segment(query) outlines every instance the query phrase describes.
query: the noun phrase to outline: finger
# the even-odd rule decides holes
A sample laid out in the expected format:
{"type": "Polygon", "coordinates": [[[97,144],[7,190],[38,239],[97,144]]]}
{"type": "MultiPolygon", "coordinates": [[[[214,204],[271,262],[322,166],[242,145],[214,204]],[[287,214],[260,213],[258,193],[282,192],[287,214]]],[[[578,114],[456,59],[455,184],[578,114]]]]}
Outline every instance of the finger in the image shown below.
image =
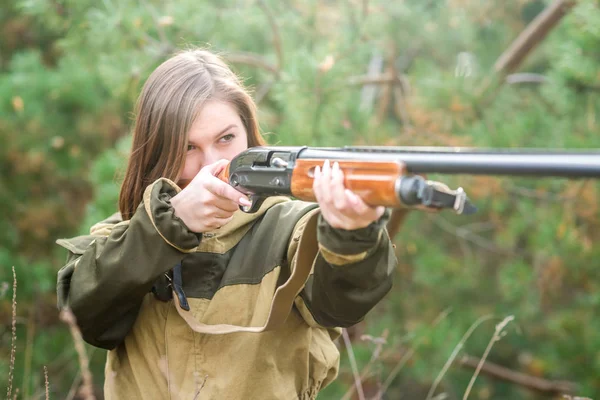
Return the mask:
{"type": "Polygon", "coordinates": [[[207,221],[206,221],[205,225],[210,229],[218,229],[222,227],[228,223],[233,219],[233,216],[226,218],[213,218],[207,221]]]}
{"type": "Polygon", "coordinates": [[[371,222],[375,222],[375,221],[379,220],[385,211],[385,207],[381,206],[379,206],[375,208],[369,208],[365,214],[362,214],[361,218],[364,220],[367,220],[371,222]]]}
{"type": "Polygon", "coordinates": [[[220,204],[215,204],[205,208],[202,212],[203,218],[207,219],[218,218],[228,218],[232,216],[239,208],[235,203],[227,201],[226,208],[221,208],[224,206],[220,204]]]}
{"type": "Polygon", "coordinates": [[[357,195],[349,189],[345,189],[344,192],[348,200],[349,204],[351,204],[353,210],[356,214],[361,215],[367,213],[370,208],[362,199],[362,198],[357,195]]]}
{"type": "Polygon", "coordinates": [[[343,172],[340,168],[338,162],[334,162],[331,173],[331,182],[330,189],[333,201],[336,209],[343,211],[348,207],[347,197],[345,193],[344,181],[344,177],[343,172]]]}
{"type": "Polygon", "coordinates": [[[319,183],[321,195],[321,199],[318,203],[331,203],[331,193],[330,189],[331,179],[331,170],[329,160],[325,160],[323,165],[320,183],[319,183]]]}
{"type": "Polygon", "coordinates": [[[239,210],[240,204],[233,201],[229,199],[221,197],[209,192],[208,196],[204,202],[208,205],[217,209],[219,209],[225,212],[232,213],[239,210]]]}
{"type": "Polygon", "coordinates": [[[244,206],[251,206],[251,203],[246,196],[242,193],[238,191],[228,184],[223,182],[216,177],[212,177],[206,180],[205,186],[208,191],[217,196],[222,198],[227,199],[237,204],[244,206]]]}
{"type": "Polygon", "coordinates": [[[321,168],[322,167],[318,166],[319,165],[315,166],[314,175],[314,179],[316,180],[320,180],[322,175],[321,168]]]}
{"type": "Polygon", "coordinates": [[[315,198],[317,202],[321,202],[321,183],[322,175],[320,166],[316,166],[314,170],[313,185],[312,185],[315,198]]]}
{"type": "Polygon", "coordinates": [[[204,166],[202,169],[214,176],[216,176],[226,167],[229,162],[229,161],[225,159],[221,159],[221,160],[215,162],[215,163],[204,166]]]}
{"type": "Polygon", "coordinates": [[[385,207],[383,206],[372,207],[365,203],[360,197],[350,190],[346,189],[346,195],[350,204],[352,205],[352,211],[359,217],[365,217],[369,219],[376,220],[382,216],[385,211],[385,207]]]}

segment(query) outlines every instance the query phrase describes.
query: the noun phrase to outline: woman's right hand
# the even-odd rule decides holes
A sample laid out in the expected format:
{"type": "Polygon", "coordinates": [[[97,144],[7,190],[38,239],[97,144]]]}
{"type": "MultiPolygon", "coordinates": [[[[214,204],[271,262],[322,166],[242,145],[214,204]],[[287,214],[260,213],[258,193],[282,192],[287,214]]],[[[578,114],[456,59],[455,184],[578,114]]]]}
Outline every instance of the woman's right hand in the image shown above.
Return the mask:
{"type": "Polygon", "coordinates": [[[191,182],[180,192],[171,199],[171,203],[175,210],[175,215],[182,220],[191,231],[201,233],[217,229],[229,222],[240,206],[250,206],[251,202],[244,194],[238,191],[228,184],[220,180],[217,176],[228,164],[228,160],[221,160],[211,164],[207,165],[201,169],[191,182]]]}

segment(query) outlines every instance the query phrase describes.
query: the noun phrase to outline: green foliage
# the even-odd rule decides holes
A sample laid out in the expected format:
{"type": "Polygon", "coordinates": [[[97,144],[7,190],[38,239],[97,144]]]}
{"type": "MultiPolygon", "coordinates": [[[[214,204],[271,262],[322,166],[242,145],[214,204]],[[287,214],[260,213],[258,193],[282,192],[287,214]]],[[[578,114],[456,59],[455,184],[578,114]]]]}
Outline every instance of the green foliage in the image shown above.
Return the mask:
{"type": "MultiPolygon", "coordinates": [[[[74,1],[25,0],[16,2],[1,1],[0,75],[0,282],[11,282],[13,264],[19,280],[19,322],[18,334],[16,383],[31,394],[43,388],[42,365],[48,365],[53,396],[65,398],[78,368],[70,336],[56,315],[54,288],[56,273],[65,255],[54,243],[55,238],[86,233],[92,224],[116,212],[120,180],[130,143],[129,132],[135,98],[149,72],[176,49],[194,44],[221,52],[251,87],[259,104],[261,123],[270,144],[328,146],[355,144],[584,148],[600,148],[598,129],[600,110],[600,9],[596,0],[581,0],[537,50],[529,55],[519,72],[534,72],[545,76],[546,84],[503,84],[489,103],[481,103],[478,91],[501,53],[549,1],[478,2],[473,0],[366,2],[300,0],[292,1],[74,1]],[[362,84],[370,67],[382,61],[375,74],[380,78],[395,69],[403,83],[394,90],[387,84],[362,84]]],[[[599,249],[594,245],[600,241],[600,185],[596,182],[551,179],[430,176],[464,188],[480,209],[476,216],[412,213],[395,239],[400,264],[393,291],[367,319],[366,330],[374,338],[387,331],[386,343],[373,363],[371,383],[383,383],[404,353],[414,351],[388,389],[389,397],[423,398],[464,334],[480,318],[493,315],[473,331],[459,355],[481,356],[494,332],[494,325],[508,315],[516,316],[505,337],[493,347],[488,360],[530,375],[578,382],[581,396],[600,393],[599,323],[594,313],[600,304],[599,249]]],[[[480,376],[470,397],[535,399],[531,392],[480,376]]],[[[447,371],[438,390],[460,399],[474,371],[453,367],[447,371]]],[[[339,379],[320,397],[340,399],[354,381],[345,351],[339,379]]],[[[373,342],[356,340],[353,348],[360,369],[368,363],[377,347],[373,342]]],[[[92,360],[95,382],[101,385],[103,352],[96,351],[92,360]]],[[[0,310],[4,327],[10,330],[10,296],[5,295],[0,310]]],[[[0,352],[0,381],[7,376],[9,351],[0,352]]],[[[10,337],[3,335],[2,349],[10,349],[10,337]]]]}

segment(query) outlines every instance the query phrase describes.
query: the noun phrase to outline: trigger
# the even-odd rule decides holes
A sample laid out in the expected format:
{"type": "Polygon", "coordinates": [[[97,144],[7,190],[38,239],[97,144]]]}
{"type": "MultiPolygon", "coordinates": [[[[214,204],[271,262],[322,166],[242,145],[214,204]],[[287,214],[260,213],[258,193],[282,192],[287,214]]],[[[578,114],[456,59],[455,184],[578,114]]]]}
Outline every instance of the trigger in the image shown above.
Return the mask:
{"type": "Polygon", "coordinates": [[[251,205],[249,206],[239,206],[239,207],[242,212],[249,213],[254,213],[259,210],[263,203],[265,199],[265,197],[258,195],[251,195],[249,196],[248,196],[251,203],[251,205]]]}

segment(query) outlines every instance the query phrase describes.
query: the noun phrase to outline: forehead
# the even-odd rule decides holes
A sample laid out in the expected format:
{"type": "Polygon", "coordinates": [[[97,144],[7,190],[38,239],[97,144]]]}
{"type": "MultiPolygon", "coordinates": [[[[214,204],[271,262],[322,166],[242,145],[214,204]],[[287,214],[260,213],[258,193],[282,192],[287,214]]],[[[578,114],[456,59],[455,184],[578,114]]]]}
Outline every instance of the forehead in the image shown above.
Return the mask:
{"type": "Polygon", "coordinates": [[[189,141],[198,141],[211,140],[229,126],[233,124],[239,128],[242,127],[241,119],[236,109],[231,104],[220,101],[212,100],[205,103],[201,109],[198,115],[192,124],[189,134],[189,141]]]}

